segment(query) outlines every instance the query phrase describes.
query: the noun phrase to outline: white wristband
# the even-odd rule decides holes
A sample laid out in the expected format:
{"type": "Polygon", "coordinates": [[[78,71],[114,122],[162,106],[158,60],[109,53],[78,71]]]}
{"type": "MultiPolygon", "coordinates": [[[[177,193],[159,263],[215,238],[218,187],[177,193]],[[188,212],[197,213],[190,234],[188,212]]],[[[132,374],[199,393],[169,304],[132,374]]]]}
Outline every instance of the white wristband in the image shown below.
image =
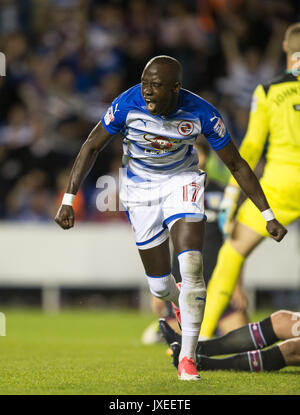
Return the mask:
{"type": "Polygon", "coordinates": [[[270,208],[266,210],[261,212],[262,215],[266,221],[269,221],[275,219],[275,217],[271,208],[270,208]]]}
{"type": "Polygon", "coordinates": [[[63,197],[62,202],[61,204],[64,205],[68,205],[72,206],[74,199],[75,199],[75,195],[69,193],[65,193],[63,197]]]}

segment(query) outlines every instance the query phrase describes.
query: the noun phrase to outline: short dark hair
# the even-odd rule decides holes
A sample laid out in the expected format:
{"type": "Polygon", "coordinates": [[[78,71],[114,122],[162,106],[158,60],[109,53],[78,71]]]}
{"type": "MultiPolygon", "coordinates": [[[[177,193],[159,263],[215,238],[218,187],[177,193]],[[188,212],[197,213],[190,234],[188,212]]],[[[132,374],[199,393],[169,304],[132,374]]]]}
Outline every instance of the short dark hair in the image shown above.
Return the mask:
{"type": "Polygon", "coordinates": [[[176,77],[177,81],[181,82],[182,80],[182,66],[180,62],[176,59],[170,56],[166,55],[158,55],[149,60],[145,68],[147,68],[152,65],[155,64],[162,65],[166,65],[170,66],[171,69],[173,69],[173,73],[176,77]]]}

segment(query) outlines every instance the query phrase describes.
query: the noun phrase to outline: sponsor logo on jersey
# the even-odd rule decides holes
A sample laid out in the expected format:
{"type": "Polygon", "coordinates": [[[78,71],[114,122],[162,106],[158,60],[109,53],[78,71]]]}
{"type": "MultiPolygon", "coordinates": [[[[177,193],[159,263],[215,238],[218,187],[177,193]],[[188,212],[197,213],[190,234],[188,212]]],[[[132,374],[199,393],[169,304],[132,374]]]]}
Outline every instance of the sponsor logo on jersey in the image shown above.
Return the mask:
{"type": "Polygon", "coordinates": [[[104,121],[106,125],[109,125],[111,121],[112,122],[113,122],[115,118],[114,115],[113,111],[113,107],[111,105],[108,110],[104,117],[104,121]]]}
{"type": "Polygon", "coordinates": [[[145,140],[146,140],[150,142],[152,147],[158,150],[160,150],[171,149],[171,148],[176,140],[173,139],[168,137],[160,136],[153,136],[148,134],[144,134],[143,136],[145,140]]]}
{"type": "Polygon", "coordinates": [[[189,121],[181,121],[178,125],[177,129],[180,135],[185,136],[191,135],[194,129],[194,125],[193,122],[189,121]]]}
{"type": "Polygon", "coordinates": [[[219,135],[220,138],[223,138],[225,136],[226,132],[226,128],[221,118],[214,115],[215,116],[210,119],[211,123],[214,119],[217,119],[217,121],[214,126],[213,128],[215,132],[219,135]]]}

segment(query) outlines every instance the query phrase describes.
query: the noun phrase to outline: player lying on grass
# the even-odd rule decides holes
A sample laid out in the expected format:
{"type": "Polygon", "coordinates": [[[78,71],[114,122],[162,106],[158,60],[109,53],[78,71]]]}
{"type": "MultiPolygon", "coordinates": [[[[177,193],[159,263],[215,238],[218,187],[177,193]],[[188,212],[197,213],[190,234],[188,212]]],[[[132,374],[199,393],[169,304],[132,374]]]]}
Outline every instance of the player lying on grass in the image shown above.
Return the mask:
{"type": "MultiPolygon", "coordinates": [[[[268,371],[278,370],[286,366],[296,366],[300,365],[300,314],[285,310],[279,310],[260,322],[255,323],[251,323],[238,329],[234,330],[223,336],[216,338],[198,342],[196,350],[196,365],[198,370],[232,370],[258,372],[263,370],[268,371]],[[232,356],[223,358],[211,358],[207,356],[217,356],[235,353],[239,353],[232,356]],[[272,345],[280,340],[285,340],[265,350],[260,350],[272,345]]],[[[181,340],[181,336],[173,330],[164,319],[160,319],[159,324],[163,337],[172,349],[173,365],[177,368],[181,340]]]]}
{"type": "MultiPolygon", "coordinates": [[[[124,137],[124,149],[120,199],[127,212],[132,225],[138,250],[142,260],[151,293],[164,300],[172,302],[177,309],[177,316],[181,319],[182,339],[178,376],[180,380],[201,380],[195,365],[195,351],[203,317],[206,298],[206,288],[203,276],[202,254],[205,226],[204,197],[205,173],[199,171],[197,153],[192,147],[200,133],[204,136],[231,172],[239,184],[261,213],[266,222],[267,231],[275,241],[281,241],[287,231],[275,218],[262,189],[255,175],[236,149],[217,109],[200,97],[182,88],[182,66],[176,59],[166,56],[158,56],[149,61],[143,71],[140,84],[135,85],[117,97],[82,146],[73,166],[64,198],[55,218],[56,223],[64,229],[71,229],[74,224],[73,200],[83,180],[93,166],[98,154],[110,141],[112,136],[121,132],[124,137]],[[180,292],[171,271],[171,266],[169,246],[169,236],[171,236],[174,248],[178,256],[182,285],[180,292]]],[[[112,245],[112,262],[116,256],[112,245]]],[[[66,258],[66,263],[73,258],[66,258]]]]}

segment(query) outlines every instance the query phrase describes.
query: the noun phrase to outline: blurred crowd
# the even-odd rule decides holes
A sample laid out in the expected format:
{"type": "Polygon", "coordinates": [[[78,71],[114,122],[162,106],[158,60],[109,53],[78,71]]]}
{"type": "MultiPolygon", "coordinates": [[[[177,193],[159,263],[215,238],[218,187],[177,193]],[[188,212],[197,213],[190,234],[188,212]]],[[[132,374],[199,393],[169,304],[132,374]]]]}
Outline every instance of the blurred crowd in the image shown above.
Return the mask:
{"type": "MultiPolygon", "coordinates": [[[[66,0],[0,0],[0,50],[6,57],[6,76],[0,76],[0,219],[13,220],[52,221],[60,202],[71,167],[82,143],[115,97],[128,88],[139,82],[142,70],[148,60],[156,55],[167,54],[179,59],[184,69],[183,86],[200,95],[218,107],[235,141],[239,145],[246,130],[252,93],[258,82],[265,82],[284,69],[285,60],[281,48],[282,38],[287,25],[299,20],[298,1],[262,0],[66,0]]],[[[100,156],[78,195],[75,207],[78,220],[126,220],[124,213],[104,213],[97,210],[95,200],[99,191],[96,186],[97,178],[105,173],[116,176],[121,163],[122,137],[116,137],[100,156]]],[[[223,183],[226,172],[212,161],[211,170],[223,183]]]]}

